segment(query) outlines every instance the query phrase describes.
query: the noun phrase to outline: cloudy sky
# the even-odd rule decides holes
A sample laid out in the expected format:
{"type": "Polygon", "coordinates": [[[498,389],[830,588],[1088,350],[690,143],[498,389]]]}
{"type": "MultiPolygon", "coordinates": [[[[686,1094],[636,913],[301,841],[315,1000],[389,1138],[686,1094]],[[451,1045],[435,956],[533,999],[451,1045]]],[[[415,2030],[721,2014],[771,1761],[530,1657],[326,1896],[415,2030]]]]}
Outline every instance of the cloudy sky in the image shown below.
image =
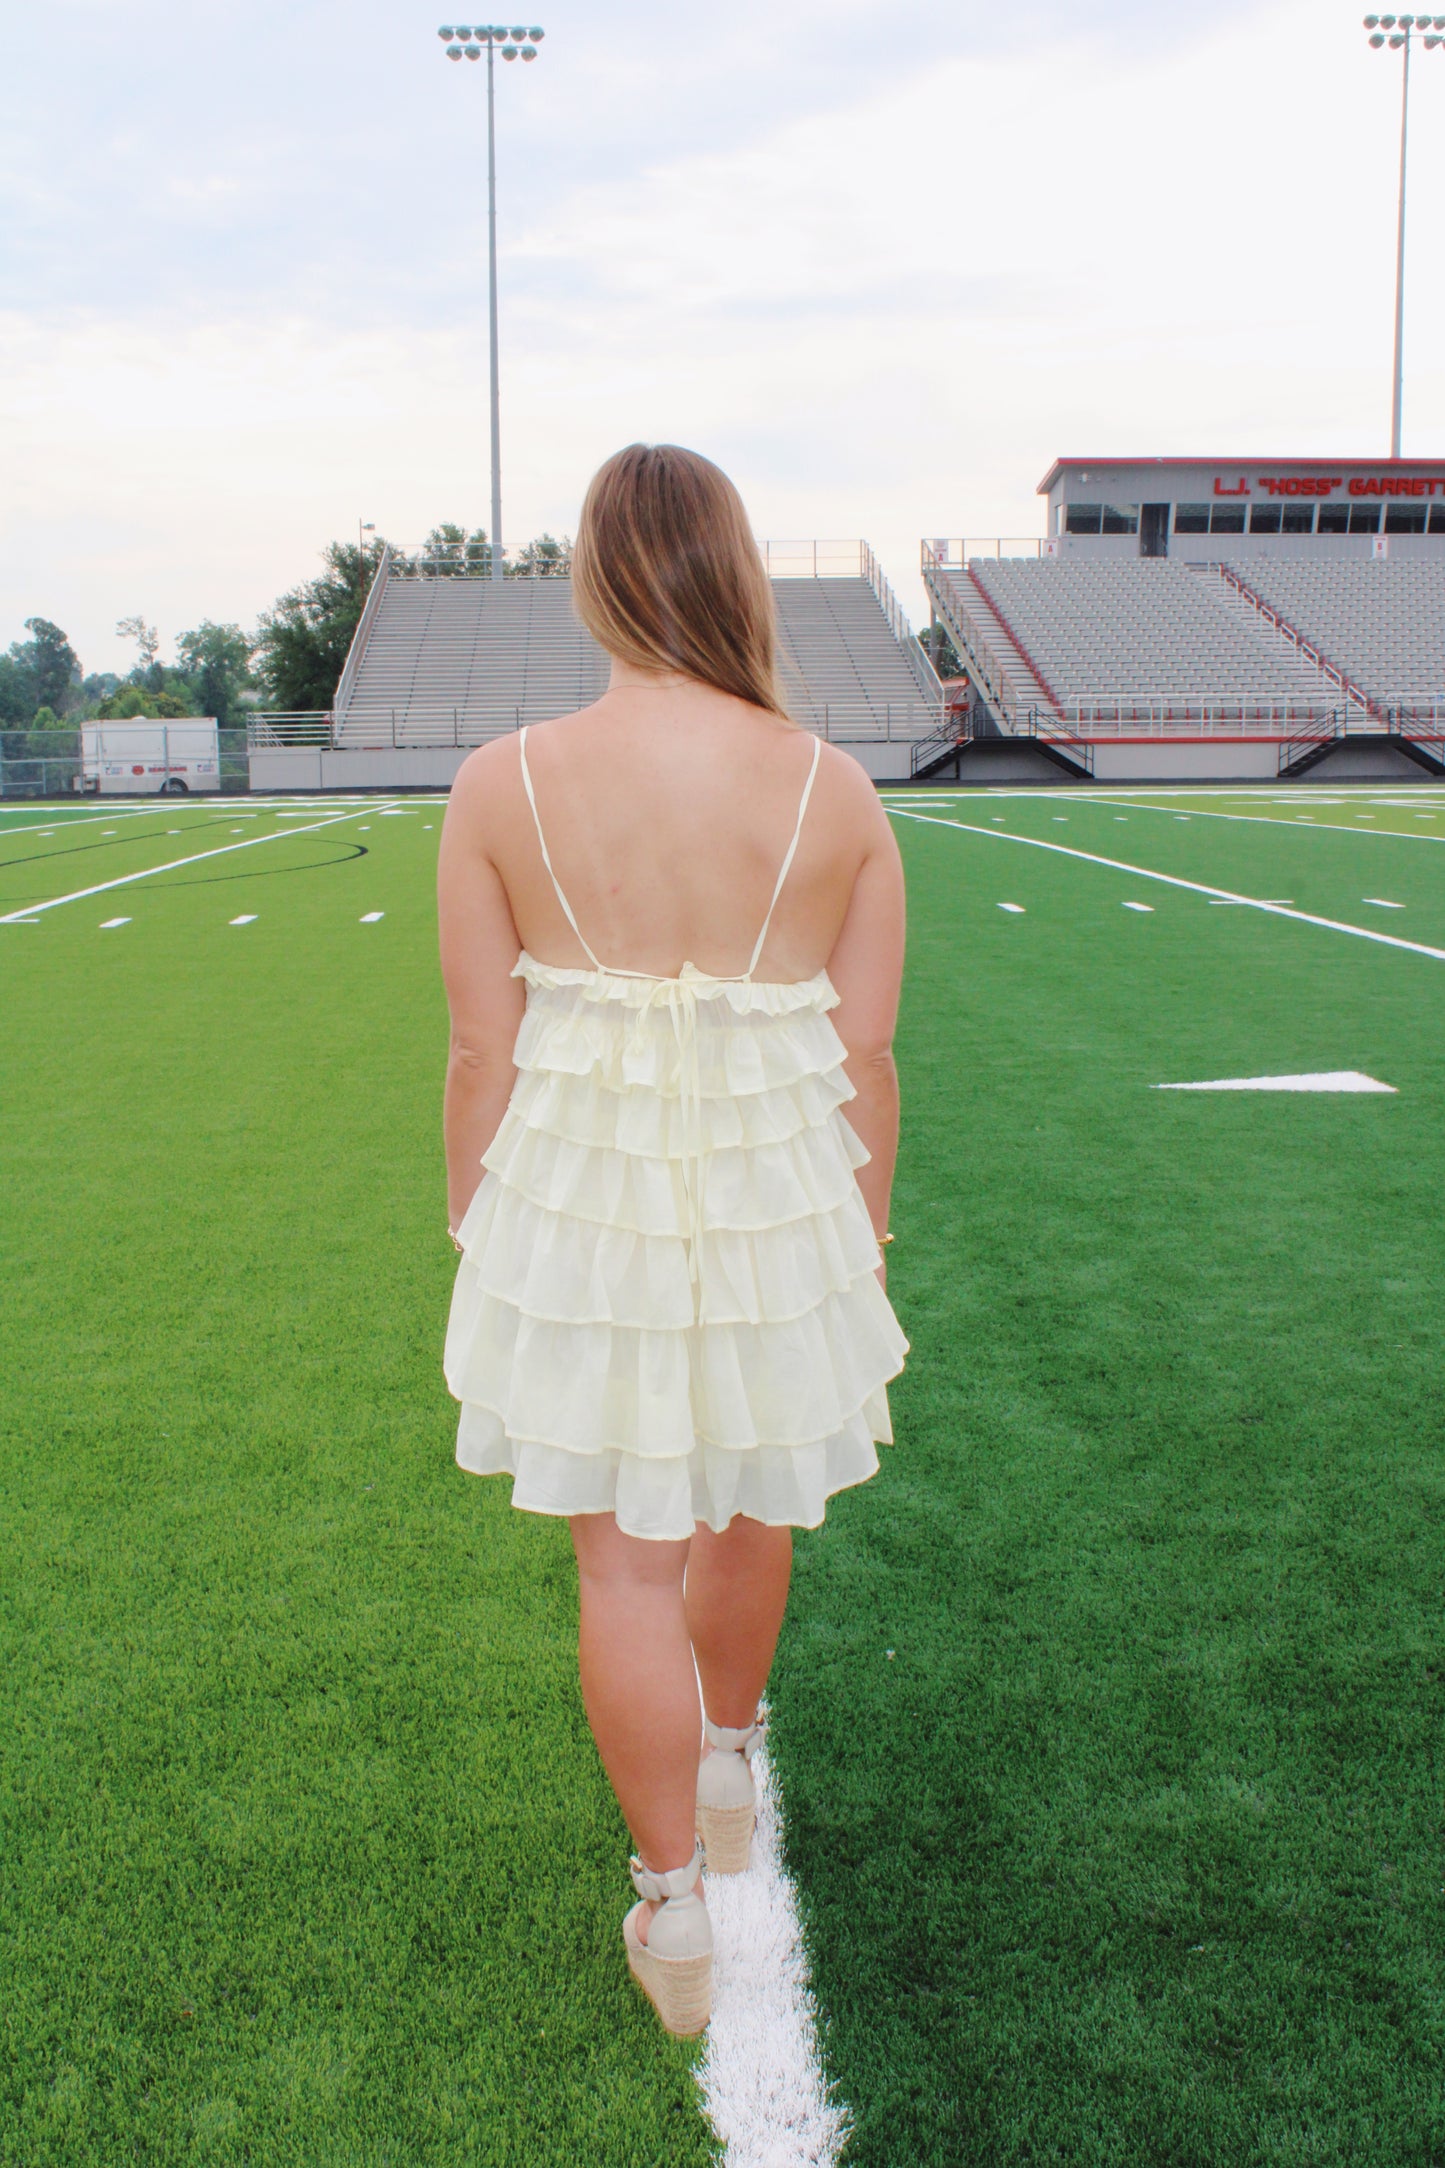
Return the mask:
{"type": "MultiPolygon", "coordinates": [[[[1037,482],[1055,453],[1372,454],[1387,446],[1399,59],[1368,51],[1355,0],[921,0],[893,10],[849,0],[545,2],[542,57],[499,76],[506,541],[572,528],[587,473],[629,438],[678,438],[717,457],[739,480],[761,535],[870,538],[915,615],[919,535],[1038,533],[1037,482]]],[[[172,639],[204,616],[247,622],[363,517],[404,542],[441,518],[487,521],[484,71],[444,59],[435,0],[253,0],[245,7],[182,7],[177,0],[88,0],[83,10],[31,4],[8,25],[0,134],[0,645],[38,612],[66,627],[89,669],[129,664],[113,622],[139,610],[172,639]]],[[[1445,49],[1416,57],[1406,453],[1445,452],[1445,282],[1438,273],[1445,159],[1445,49]]]]}

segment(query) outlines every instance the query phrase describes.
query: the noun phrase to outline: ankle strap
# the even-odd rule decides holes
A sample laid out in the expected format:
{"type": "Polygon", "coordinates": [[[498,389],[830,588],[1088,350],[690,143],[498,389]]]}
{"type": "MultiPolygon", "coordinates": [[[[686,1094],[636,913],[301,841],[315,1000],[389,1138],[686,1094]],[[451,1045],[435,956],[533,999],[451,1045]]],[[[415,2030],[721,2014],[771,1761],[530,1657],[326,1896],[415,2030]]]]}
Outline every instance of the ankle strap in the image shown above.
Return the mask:
{"type": "Polygon", "coordinates": [[[742,1753],[749,1764],[766,1727],[760,1715],[750,1726],[739,1728],[721,1727],[705,1718],[705,1732],[709,1744],[717,1749],[742,1753]]]}
{"type": "Polygon", "coordinates": [[[654,1902],[682,1899],[691,1895],[702,1867],[702,1847],[698,1844],[690,1861],[685,1867],[659,1874],[647,1869],[637,1855],[632,1856],[629,1863],[632,1881],[639,1897],[654,1902]]]}

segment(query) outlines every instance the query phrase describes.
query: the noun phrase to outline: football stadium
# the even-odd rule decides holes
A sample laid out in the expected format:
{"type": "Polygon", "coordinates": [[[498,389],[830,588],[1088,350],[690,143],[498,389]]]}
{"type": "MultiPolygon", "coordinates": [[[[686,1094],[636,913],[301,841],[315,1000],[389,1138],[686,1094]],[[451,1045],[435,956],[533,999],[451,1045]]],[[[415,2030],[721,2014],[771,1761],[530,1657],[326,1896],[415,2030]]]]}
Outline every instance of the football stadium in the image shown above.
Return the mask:
{"type": "Polygon", "coordinates": [[[578,1587],[567,1528],[459,1475],[440,1353],[452,1284],[438,1120],[449,1020],[437,962],[437,859],[450,788],[471,750],[596,701],[610,660],[577,615],[568,544],[515,563],[459,530],[354,545],[355,597],[318,706],[286,706],[263,677],[214,713],[171,713],[152,645],[134,689],[0,728],[0,993],[6,1080],[0,1878],[4,1995],[0,2165],[27,2168],[160,2164],[332,2168],[1440,2168],[1445,2162],[1441,1822],[1445,1234],[1445,459],[1142,454],[1120,429],[1115,452],[1027,468],[1036,532],[983,534],[967,473],[947,480],[948,533],[911,535],[908,562],[865,539],[760,540],[792,720],[861,764],[889,817],[907,877],[908,952],[895,1050],[904,1108],[887,1285],[911,1344],[879,1473],[801,1537],[768,1703],[749,1871],[707,1879],[718,1944],[712,2022],[697,2040],[671,2038],[629,1979],[616,1938],[625,1826],[578,1699],[578,1587]]]}

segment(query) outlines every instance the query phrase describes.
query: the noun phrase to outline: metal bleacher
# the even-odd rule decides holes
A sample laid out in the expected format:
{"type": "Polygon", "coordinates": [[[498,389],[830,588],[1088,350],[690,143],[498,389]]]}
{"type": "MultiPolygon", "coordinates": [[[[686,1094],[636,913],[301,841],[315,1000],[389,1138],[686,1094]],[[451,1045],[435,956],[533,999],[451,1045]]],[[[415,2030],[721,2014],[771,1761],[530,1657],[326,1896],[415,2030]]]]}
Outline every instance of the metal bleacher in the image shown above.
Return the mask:
{"type": "Polygon", "coordinates": [[[1378,714],[1398,712],[1429,721],[1445,721],[1445,569],[1436,563],[1416,561],[1333,560],[1313,563],[1296,559],[1257,558],[1228,565],[1225,573],[1275,616],[1286,636],[1308,642],[1378,714]]]}
{"type": "Polygon", "coordinates": [[[1139,721],[1290,720],[1338,707],[1342,691],[1304,651],[1282,638],[1245,595],[1210,568],[1159,560],[969,559],[959,566],[925,567],[925,578],[945,623],[963,628],[966,643],[993,665],[993,697],[1002,728],[1013,729],[1019,713],[1032,709],[1075,729],[1139,721]]]}
{"type": "MultiPolygon", "coordinates": [[[[570,578],[559,576],[491,582],[465,567],[416,576],[416,561],[384,555],[336,693],[332,741],[337,748],[462,746],[586,705],[606,688],[608,659],[572,614],[570,578]]],[[[938,726],[943,692],[866,543],[764,545],[778,609],[782,673],[795,717],[831,738],[863,740],[919,737],[938,726]]]]}

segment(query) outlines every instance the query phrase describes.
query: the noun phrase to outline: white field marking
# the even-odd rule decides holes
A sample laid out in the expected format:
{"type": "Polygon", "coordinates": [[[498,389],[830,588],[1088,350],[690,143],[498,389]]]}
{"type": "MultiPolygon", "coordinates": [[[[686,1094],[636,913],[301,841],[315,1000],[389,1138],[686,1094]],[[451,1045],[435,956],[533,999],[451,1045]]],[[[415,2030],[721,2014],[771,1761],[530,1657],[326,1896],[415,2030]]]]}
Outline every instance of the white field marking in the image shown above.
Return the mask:
{"type": "Polygon", "coordinates": [[[954,830],[1049,851],[1196,893],[1217,898],[1275,915],[1445,961],[1445,949],[1386,935],[1376,931],[1211,886],[1042,839],[1008,832],[995,839],[991,828],[917,813],[903,813],[898,816],[926,824],[946,826],[954,830]]]}
{"type": "Polygon", "coordinates": [[[1021,915],[1025,915],[1025,907],[1012,902],[1000,902],[998,908],[1004,912],[1021,915]]]}
{"type": "MultiPolygon", "coordinates": [[[[1312,816],[1299,812],[1290,819],[1284,819],[1268,814],[1224,812],[1201,808],[1194,817],[1271,825],[1296,825],[1303,820],[1310,820],[1312,816]]],[[[1374,829],[1370,832],[1387,839],[1408,840],[1445,841],[1442,837],[1419,838],[1402,831],[1374,829]]],[[[1159,813],[1164,816],[1179,819],[1187,816],[1169,816],[1168,808],[1137,804],[1135,810],[1159,813]]],[[[1328,824],[1330,832],[1341,835],[1360,832],[1341,828],[1336,824],[1328,824]]],[[[1277,804],[1286,804],[1291,801],[1273,800],[1277,804]]]]}
{"type": "MultiPolygon", "coordinates": [[[[1234,907],[1234,898],[1213,897],[1209,899],[1210,907],[1234,907]]],[[[1270,903],[1287,907],[1292,906],[1292,899],[1260,899],[1270,903]]]]}
{"type": "MultiPolygon", "coordinates": [[[[101,820],[122,821],[159,817],[158,813],[149,811],[132,814],[118,813],[70,818],[44,826],[37,824],[26,826],[8,825],[0,818],[0,842],[16,835],[35,834],[46,836],[67,835],[73,831],[96,824],[101,820]]],[[[119,834],[115,828],[103,830],[103,835],[110,836],[119,834]]]]}
{"type": "Polygon", "coordinates": [[[1123,900],[1122,907],[1135,912],[1152,913],[1155,907],[1137,901],[1123,900]]]}
{"type": "Polygon", "coordinates": [[[384,911],[374,911],[362,915],[359,922],[364,924],[377,922],[384,918],[384,911]]]}
{"type": "Polygon", "coordinates": [[[1397,910],[1407,908],[1404,904],[1375,897],[1366,897],[1361,900],[1368,906],[1397,910]]]}
{"type": "Polygon", "coordinates": [[[241,914],[228,922],[233,926],[243,926],[256,922],[257,914],[241,914]]]}
{"type": "MultiPolygon", "coordinates": [[[[121,927],[134,921],[129,917],[116,917],[100,923],[100,930],[109,930],[121,927]]],[[[35,919],[30,923],[39,923],[35,919]]]]}
{"type": "Polygon", "coordinates": [[[1051,817],[1055,822],[1066,822],[1069,816],[1065,815],[1056,815],[1051,817]]]}
{"type": "Polygon", "coordinates": [[[1249,1091],[1339,1093],[1382,1093],[1395,1095],[1397,1089],[1359,1072],[1337,1071],[1196,1082],[1155,1084],[1152,1089],[1175,1091],[1249,1091]]]}
{"type": "Polygon", "coordinates": [[[758,1746],[751,1764],[757,1791],[757,1825],[748,1869],[736,1876],[708,1876],[704,1885],[715,1936],[713,2011],[696,2076],[705,2113],[723,2146],[727,2168],[835,2168],[848,2134],[847,2110],[832,2097],[821,2066],[816,2015],[794,1885],[782,1860],[780,1803],[765,1741],[758,1746]]]}
{"type": "MultiPolygon", "coordinates": [[[[306,831],[294,829],[279,829],[235,843],[215,847],[165,864],[118,877],[87,888],[28,906],[16,913],[0,916],[0,924],[7,923],[7,917],[21,917],[46,911],[138,881],[149,879],[210,858],[264,845],[279,838],[306,831]]],[[[355,813],[345,813],[309,823],[310,828],[317,829],[355,818],[355,813]]]]}

